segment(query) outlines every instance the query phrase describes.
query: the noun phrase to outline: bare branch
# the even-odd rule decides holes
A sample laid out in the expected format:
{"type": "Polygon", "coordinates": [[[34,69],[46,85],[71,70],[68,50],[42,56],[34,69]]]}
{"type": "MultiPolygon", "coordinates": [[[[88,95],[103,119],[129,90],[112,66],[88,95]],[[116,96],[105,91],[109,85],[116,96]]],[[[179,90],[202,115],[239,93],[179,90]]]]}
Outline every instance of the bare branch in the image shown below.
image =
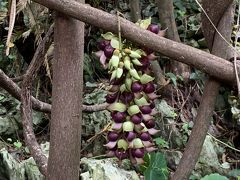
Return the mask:
{"type": "Polygon", "coordinates": [[[21,95],[21,112],[23,128],[23,131],[25,142],[29,148],[30,152],[32,155],[42,174],[46,176],[47,174],[47,157],[43,154],[42,150],[37,141],[34,132],[32,122],[32,109],[31,96],[32,82],[44,60],[44,56],[46,51],[47,51],[51,44],[53,40],[52,36],[53,32],[53,24],[48,31],[46,35],[39,45],[29,66],[24,77],[22,85],[22,90],[20,91],[21,95]]]}
{"type": "MultiPolygon", "coordinates": [[[[11,78],[9,78],[0,68],[0,87],[4,89],[10,94],[17,99],[20,100],[20,92],[21,90],[17,84],[13,82],[11,78]]],[[[31,95],[32,106],[34,110],[43,112],[48,113],[52,112],[51,111],[51,104],[50,104],[40,101],[32,96],[31,95]]],[[[90,105],[82,105],[83,107],[83,111],[88,112],[93,112],[105,110],[108,105],[107,103],[102,103],[104,104],[90,105]]]]}

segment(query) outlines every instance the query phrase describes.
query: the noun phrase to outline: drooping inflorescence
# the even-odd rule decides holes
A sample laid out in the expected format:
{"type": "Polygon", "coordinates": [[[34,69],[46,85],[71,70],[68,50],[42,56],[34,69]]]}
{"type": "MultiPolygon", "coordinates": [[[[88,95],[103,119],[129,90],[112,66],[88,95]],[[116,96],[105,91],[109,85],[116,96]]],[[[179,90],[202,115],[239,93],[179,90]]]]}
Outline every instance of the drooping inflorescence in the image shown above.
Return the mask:
{"type": "MultiPolygon", "coordinates": [[[[115,35],[109,32],[102,35],[103,39],[99,42],[98,47],[100,50],[96,54],[100,59],[100,61],[104,68],[107,68],[110,75],[111,75],[110,82],[111,87],[107,96],[106,97],[106,102],[109,103],[108,109],[111,113],[113,121],[112,127],[107,136],[108,142],[105,146],[108,148],[108,155],[115,156],[120,160],[128,158],[134,163],[142,164],[145,152],[150,152],[156,150],[151,135],[157,134],[158,130],[154,129],[155,125],[154,116],[156,114],[154,100],[158,97],[155,93],[155,86],[153,82],[154,78],[151,69],[150,62],[155,57],[152,50],[145,48],[141,48],[126,40],[119,42],[119,38],[115,35]]],[[[139,26],[148,30],[156,34],[162,34],[158,25],[151,24],[151,19],[138,21],[139,26]]]]}

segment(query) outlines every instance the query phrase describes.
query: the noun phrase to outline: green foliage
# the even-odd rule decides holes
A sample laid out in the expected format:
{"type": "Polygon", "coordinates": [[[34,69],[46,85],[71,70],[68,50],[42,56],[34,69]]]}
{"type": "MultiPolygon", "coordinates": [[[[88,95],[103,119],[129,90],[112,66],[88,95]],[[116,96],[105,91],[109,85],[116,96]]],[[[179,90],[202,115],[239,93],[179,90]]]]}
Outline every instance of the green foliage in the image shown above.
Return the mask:
{"type": "Polygon", "coordinates": [[[146,154],[144,158],[145,162],[145,164],[141,166],[141,169],[144,173],[145,179],[148,180],[157,180],[155,179],[167,180],[168,178],[168,172],[167,165],[164,154],[159,152],[155,153],[146,154]]]}
{"type": "Polygon", "coordinates": [[[91,57],[87,54],[85,52],[84,57],[84,64],[83,68],[84,72],[84,81],[87,82],[94,82],[94,72],[93,65],[91,57]]]}
{"type": "Polygon", "coordinates": [[[240,179],[240,169],[235,169],[231,170],[228,174],[228,176],[240,179]]]}
{"type": "Polygon", "coordinates": [[[164,74],[167,76],[165,77],[169,77],[172,82],[173,82],[174,86],[177,86],[177,81],[183,81],[183,77],[181,76],[177,76],[174,74],[169,72],[169,73],[164,74]]]}
{"type": "Polygon", "coordinates": [[[158,147],[161,148],[169,148],[169,143],[162,138],[163,137],[159,137],[154,139],[153,140],[158,147]]]}
{"type": "Polygon", "coordinates": [[[204,176],[206,177],[201,178],[201,180],[228,180],[228,178],[224,176],[222,176],[216,173],[208,175],[204,176]]]}
{"type": "Polygon", "coordinates": [[[206,48],[206,44],[201,31],[201,27],[200,23],[201,21],[201,17],[200,13],[201,11],[199,7],[196,3],[195,0],[174,0],[175,14],[179,35],[182,41],[194,47],[199,48],[206,48]]]}
{"type": "Polygon", "coordinates": [[[1,0],[0,3],[0,24],[2,24],[7,16],[7,14],[8,8],[7,10],[8,5],[8,1],[4,0],[1,0]]]}
{"type": "Polygon", "coordinates": [[[14,146],[19,149],[22,147],[22,143],[19,141],[17,141],[13,143],[14,146]]]}

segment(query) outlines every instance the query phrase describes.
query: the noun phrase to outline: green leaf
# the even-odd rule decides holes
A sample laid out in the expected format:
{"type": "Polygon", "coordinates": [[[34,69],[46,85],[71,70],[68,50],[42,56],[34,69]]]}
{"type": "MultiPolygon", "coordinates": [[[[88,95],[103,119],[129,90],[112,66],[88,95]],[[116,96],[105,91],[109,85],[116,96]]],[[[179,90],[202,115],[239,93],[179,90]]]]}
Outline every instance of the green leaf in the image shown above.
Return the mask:
{"type": "Polygon", "coordinates": [[[16,142],[14,142],[13,145],[17,148],[21,148],[22,147],[22,143],[18,141],[16,142]]]}
{"type": "Polygon", "coordinates": [[[177,86],[177,76],[176,78],[175,74],[171,73],[166,73],[166,76],[170,78],[174,85],[177,86]]]}
{"type": "Polygon", "coordinates": [[[168,171],[166,162],[165,157],[163,153],[158,152],[156,153],[151,153],[150,156],[150,163],[146,170],[145,169],[144,175],[146,180],[157,180],[155,179],[167,180],[168,178],[168,171]]]}
{"type": "Polygon", "coordinates": [[[228,174],[228,176],[235,177],[235,178],[240,177],[240,169],[235,169],[231,170],[228,174]]]}
{"type": "Polygon", "coordinates": [[[5,97],[6,96],[0,95],[0,101],[2,101],[5,97]]]}
{"type": "Polygon", "coordinates": [[[228,180],[228,178],[224,176],[222,176],[216,173],[208,175],[207,175],[200,179],[203,180],[228,180]]]}
{"type": "Polygon", "coordinates": [[[143,174],[146,169],[147,169],[150,164],[150,155],[151,154],[147,153],[145,154],[143,160],[144,158],[144,164],[143,164],[139,166],[140,170],[142,173],[143,174]]]}
{"type": "Polygon", "coordinates": [[[168,142],[166,142],[163,138],[159,137],[152,140],[155,142],[156,146],[157,145],[161,148],[169,148],[169,146],[168,142]]]}

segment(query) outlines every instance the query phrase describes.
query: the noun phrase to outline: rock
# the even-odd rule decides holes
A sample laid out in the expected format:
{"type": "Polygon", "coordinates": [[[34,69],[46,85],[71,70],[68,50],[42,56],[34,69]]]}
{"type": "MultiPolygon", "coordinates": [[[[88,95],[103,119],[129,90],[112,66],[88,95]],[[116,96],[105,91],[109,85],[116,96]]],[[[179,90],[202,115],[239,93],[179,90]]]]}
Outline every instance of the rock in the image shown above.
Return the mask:
{"type": "Polygon", "coordinates": [[[4,116],[6,117],[0,117],[0,135],[4,136],[8,136],[16,133],[16,132],[19,128],[17,123],[14,118],[13,118],[9,116],[4,116]]]}
{"type": "MultiPolygon", "coordinates": [[[[20,162],[15,159],[13,155],[13,154],[8,153],[8,151],[4,148],[0,150],[0,180],[27,180],[25,179],[34,180],[44,180],[44,177],[40,172],[33,158],[31,157],[27,159],[20,162]]],[[[45,155],[47,155],[49,150],[49,144],[47,141],[45,144],[41,144],[41,148],[42,148],[45,155]]]]}
{"type": "Polygon", "coordinates": [[[155,116],[155,119],[158,124],[159,124],[158,127],[160,129],[161,135],[163,138],[164,139],[170,139],[169,143],[169,147],[173,149],[180,148],[182,148],[184,145],[183,136],[180,132],[176,125],[175,118],[178,116],[174,108],[167,104],[168,103],[164,100],[156,100],[155,102],[156,106],[156,110],[160,113],[160,116],[155,116]],[[165,126],[165,124],[168,124],[168,126],[165,126]]]}
{"type": "Polygon", "coordinates": [[[193,174],[199,174],[202,176],[217,172],[217,173],[221,174],[225,174],[227,173],[227,169],[224,169],[220,163],[218,157],[218,153],[223,150],[219,150],[221,149],[211,136],[207,135],[205,140],[203,146],[198,162],[195,167],[193,174]]]}
{"type": "Polygon", "coordinates": [[[86,167],[87,171],[85,172],[80,175],[82,180],[140,180],[140,179],[135,171],[127,171],[123,169],[119,168],[115,160],[113,159],[112,158],[99,160],[93,159],[82,158],[81,161],[81,166],[86,167]]]}
{"type": "Polygon", "coordinates": [[[0,149],[0,176],[2,179],[0,180],[25,180],[25,176],[24,163],[20,163],[15,160],[12,156],[12,155],[8,153],[8,152],[4,147],[1,151],[0,149]]]}
{"type": "Polygon", "coordinates": [[[166,151],[168,150],[164,151],[164,152],[168,166],[169,167],[174,170],[176,170],[177,166],[179,163],[182,156],[182,152],[178,151],[166,151]]]}
{"type": "MultiPolygon", "coordinates": [[[[4,92],[3,94],[1,90],[0,95],[0,135],[3,136],[7,136],[9,137],[16,134],[16,132],[22,128],[21,122],[20,109],[20,102],[16,99],[12,97],[8,94],[4,92]]],[[[38,125],[42,123],[44,119],[43,113],[39,112],[33,111],[33,116],[32,114],[33,120],[33,125],[37,126],[38,125]]]]}

